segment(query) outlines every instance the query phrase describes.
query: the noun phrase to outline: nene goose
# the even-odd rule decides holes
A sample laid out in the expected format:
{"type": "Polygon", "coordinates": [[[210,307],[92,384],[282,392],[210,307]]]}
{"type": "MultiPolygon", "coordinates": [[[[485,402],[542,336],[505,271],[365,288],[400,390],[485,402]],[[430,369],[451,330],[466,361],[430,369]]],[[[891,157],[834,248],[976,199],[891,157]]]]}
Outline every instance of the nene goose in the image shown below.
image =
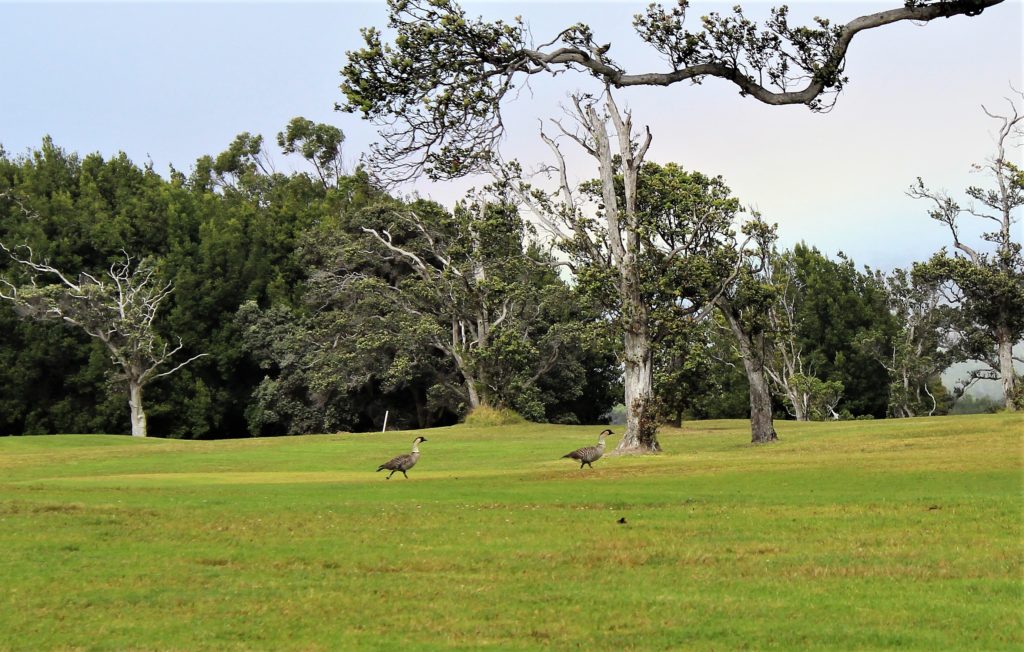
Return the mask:
{"type": "Polygon", "coordinates": [[[596,461],[602,457],[605,449],[605,439],[608,435],[614,434],[610,429],[605,429],[600,433],[597,445],[580,448],[563,456],[563,458],[571,458],[581,462],[580,469],[585,465],[592,467],[592,462],[596,461]]]}
{"type": "Polygon", "coordinates": [[[418,448],[418,443],[429,441],[425,438],[421,436],[414,439],[411,453],[399,455],[378,467],[377,472],[384,470],[390,470],[391,472],[386,479],[389,479],[396,472],[400,471],[408,479],[406,471],[412,468],[417,462],[420,456],[420,452],[418,448]]]}

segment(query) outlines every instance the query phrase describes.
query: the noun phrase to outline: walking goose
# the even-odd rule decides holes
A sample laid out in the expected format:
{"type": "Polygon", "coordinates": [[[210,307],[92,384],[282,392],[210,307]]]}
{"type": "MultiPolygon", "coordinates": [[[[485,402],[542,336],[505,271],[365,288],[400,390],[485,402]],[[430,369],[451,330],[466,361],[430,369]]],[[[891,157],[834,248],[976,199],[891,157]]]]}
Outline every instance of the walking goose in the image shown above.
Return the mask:
{"type": "Polygon", "coordinates": [[[384,470],[391,470],[386,479],[389,479],[396,472],[400,471],[408,479],[406,471],[412,468],[417,462],[420,456],[420,452],[418,446],[419,443],[428,441],[425,437],[419,436],[414,440],[411,452],[406,454],[399,455],[378,467],[377,472],[384,470]]]}
{"type": "Polygon", "coordinates": [[[581,462],[580,469],[585,465],[592,467],[592,462],[596,461],[602,457],[605,449],[605,439],[608,435],[615,434],[609,429],[605,429],[600,434],[598,440],[598,444],[595,446],[582,447],[561,457],[570,458],[581,462]]]}

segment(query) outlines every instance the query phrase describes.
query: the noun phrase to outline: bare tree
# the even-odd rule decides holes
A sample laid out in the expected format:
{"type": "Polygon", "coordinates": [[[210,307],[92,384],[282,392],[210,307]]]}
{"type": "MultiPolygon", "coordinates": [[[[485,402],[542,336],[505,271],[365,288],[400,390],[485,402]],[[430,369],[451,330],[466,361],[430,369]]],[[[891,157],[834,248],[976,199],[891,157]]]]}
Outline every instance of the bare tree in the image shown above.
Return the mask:
{"type": "Polygon", "coordinates": [[[769,285],[774,288],[774,300],[768,303],[766,314],[772,338],[772,355],[766,356],[765,371],[777,394],[783,396],[788,411],[798,421],[810,420],[812,397],[806,385],[798,380],[809,375],[803,359],[803,346],[798,342],[796,310],[797,280],[791,255],[772,252],[771,259],[765,266],[764,274],[769,285]]]}
{"type": "Polygon", "coordinates": [[[79,329],[103,343],[115,364],[119,366],[128,387],[132,436],[147,437],[147,422],[143,402],[143,388],[153,380],[172,374],[207,353],[199,354],[173,366],[172,359],[184,348],[180,337],[176,346],[170,347],[156,332],[154,321],[161,303],[171,294],[172,284],[158,285],[155,268],[145,260],[136,262],[124,251],[123,259],[110,265],[105,273],[97,276],[82,271],[76,280],[46,262],[37,261],[28,245],[11,248],[0,242],[0,247],[30,277],[27,284],[16,285],[5,278],[0,278],[0,298],[11,302],[22,317],[43,321],[58,321],[79,329]],[[36,282],[43,277],[55,281],[42,286],[36,282]]]}

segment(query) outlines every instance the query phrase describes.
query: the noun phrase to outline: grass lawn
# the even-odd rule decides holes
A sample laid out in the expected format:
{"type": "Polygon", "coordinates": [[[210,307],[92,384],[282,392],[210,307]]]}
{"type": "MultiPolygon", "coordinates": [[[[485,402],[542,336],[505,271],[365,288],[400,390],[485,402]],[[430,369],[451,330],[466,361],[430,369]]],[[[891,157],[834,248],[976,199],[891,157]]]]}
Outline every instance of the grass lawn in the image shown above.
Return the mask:
{"type": "Polygon", "coordinates": [[[334,435],[204,442],[79,436],[0,438],[0,649],[417,650],[460,648],[624,650],[845,649],[905,648],[925,650],[1024,649],[1024,539],[1022,533],[1024,415],[985,415],[900,420],[777,425],[782,441],[766,447],[750,446],[748,424],[738,421],[697,422],[660,434],[666,454],[642,457],[606,457],[584,471],[559,455],[595,441],[601,427],[529,425],[432,429],[409,479],[372,472],[382,461],[409,449],[414,433],[334,435]]]}

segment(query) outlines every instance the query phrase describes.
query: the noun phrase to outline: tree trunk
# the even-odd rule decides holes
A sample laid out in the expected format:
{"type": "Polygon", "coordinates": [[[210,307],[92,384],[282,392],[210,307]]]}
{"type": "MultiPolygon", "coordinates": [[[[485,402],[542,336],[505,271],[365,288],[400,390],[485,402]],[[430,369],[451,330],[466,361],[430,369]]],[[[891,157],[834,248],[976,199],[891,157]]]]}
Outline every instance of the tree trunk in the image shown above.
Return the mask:
{"type": "Polygon", "coordinates": [[[475,409],[481,405],[481,400],[480,395],[477,389],[475,378],[470,374],[464,374],[465,384],[467,389],[469,400],[471,410],[475,409]]]}
{"type": "Polygon", "coordinates": [[[130,396],[129,401],[131,412],[132,437],[148,437],[146,415],[143,408],[142,393],[142,385],[136,381],[130,380],[129,385],[130,396]]]}
{"type": "Polygon", "coordinates": [[[624,372],[625,400],[627,419],[625,433],[616,448],[616,452],[660,452],[661,448],[657,438],[658,416],[653,393],[653,363],[650,340],[645,326],[626,331],[624,338],[624,372]]]}
{"type": "Polygon", "coordinates": [[[777,440],[777,435],[774,429],[771,396],[760,359],[752,355],[746,355],[741,353],[750,389],[752,444],[769,443],[777,440]]]}
{"type": "Polygon", "coordinates": [[[904,369],[903,374],[903,393],[902,404],[903,416],[906,418],[912,418],[916,416],[910,400],[911,394],[911,380],[908,372],[904,369]]]}
{"type": "Polygon", "coordinates": [[[790,400],[793,406],[793,415],[796,421],[806,422],[810,420],[808,406],[809,402],[805,393],[795,390],[790,395],[790,400]]]}
{"type": "Polygon", "coordinates": [[[1013,365],[1012,348],[1013,344],[1010,334],[1010,329],[1004,326],[1000,326],[996,330],[1000,376],[1004,399],[1005,409],[1009,411],[1016,411],[1017,407],[1014,401],[1016,386],[1016,374],[1013,365]]]}
{"type": "MultiPolygon", "coordinates": [[[[795,379],[800,372],[790,360],[783,361],[778,371],[773,371],[769,364],[771,360],[766,360],[764,369],[769,381],[774,382],[776,392],[782,392],[792,407],[790,414],[798,421],[810,421],[810,396],[799,388],[795,379]]],[[[722,308],[721,302],[718,307],[722,308]]]]}
{"type": "Polygon", "coordinates": [[[763,341],[755,341],[750,334],[745,331],[738,316],[733,313],[731,305],[721,298],[718,304],[736,338],[738,348],[748,380],[751,414],[752,443],[757,444],[774,442],[778,439],[773,423],[771,396],[764,369],[764,354],[763,341]]]}
{"type": "Polygon", "coordinates": [[[421,429],[428,428],[432,425],[432,416],[427,406],[426,401],[421,395],[420,391],[415,387],[411,386],[409,389],[415,409],[417,424],[417,428],[421,429]]]}
{"type": "Polygon", "coordinates": [[[683,408],[677,408],[674,415],[668,424],[676,428],[681,428],[683,419],[683,408]]]}

